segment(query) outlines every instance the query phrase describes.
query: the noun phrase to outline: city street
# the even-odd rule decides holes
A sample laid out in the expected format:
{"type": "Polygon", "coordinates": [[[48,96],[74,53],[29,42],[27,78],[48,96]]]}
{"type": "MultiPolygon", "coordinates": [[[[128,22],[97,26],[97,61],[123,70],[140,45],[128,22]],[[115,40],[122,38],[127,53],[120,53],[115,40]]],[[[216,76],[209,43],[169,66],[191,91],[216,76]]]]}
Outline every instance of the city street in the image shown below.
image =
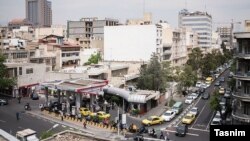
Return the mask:
{"type": "MultiPolygon", "coordinates": [[[[15,136],[16,132],[23,129],[30,128],[36,131],[37,131],[38,138],[41,134],[41,133],[46,131],[52,128],[56,123],[54,123],[50,121],[35,117],[36,116],[32,116],[29,114],[25,113],[24,109],[24,105],[28,102],[30,103],[31,107],[33,110],[38,109],[39,102],[43,101],[41,100],[32,100],[28,98],[24,98],[21,100],[21,104],[18,104],[18,103],[17,99],[13,99],[9,101],[9,104],[4,106],[0,106],[0,125],[1,129],[5,130],[6,132],[10,133],[15,136]],[[16,112],[20,112],[20,120],[17,120],[16,117],[16,112]]],[[[59,126],[51,130],[52,132],[56,133],[64,130],[68,128],[67,127],[59,126]]]]}

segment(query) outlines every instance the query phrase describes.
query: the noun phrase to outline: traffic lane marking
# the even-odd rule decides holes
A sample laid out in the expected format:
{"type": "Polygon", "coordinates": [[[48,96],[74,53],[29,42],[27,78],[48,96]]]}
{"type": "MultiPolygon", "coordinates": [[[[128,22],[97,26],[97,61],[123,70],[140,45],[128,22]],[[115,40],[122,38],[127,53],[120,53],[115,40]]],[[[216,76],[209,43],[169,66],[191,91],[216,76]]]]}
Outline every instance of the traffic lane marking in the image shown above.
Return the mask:
{"type": "MultiPolygon", "coordinates": [[[[187,133],[185,134],[193,136],[199,136],[199,134],[187,133]]],[[[163,130],[165,131],[175,133],[177,131],[169,130],[163,130]]]]}
{"type": "Polygon", "coordinates": [[[7,121],[1,120],[0,121],[1,122],[5,123],[7,121]]]}

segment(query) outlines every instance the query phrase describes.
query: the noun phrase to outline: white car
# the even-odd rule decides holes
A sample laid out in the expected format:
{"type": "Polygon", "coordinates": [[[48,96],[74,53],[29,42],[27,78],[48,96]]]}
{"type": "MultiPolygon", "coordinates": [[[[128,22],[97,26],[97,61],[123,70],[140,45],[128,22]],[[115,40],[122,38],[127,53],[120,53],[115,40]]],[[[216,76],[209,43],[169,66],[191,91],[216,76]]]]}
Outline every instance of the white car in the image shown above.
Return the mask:
{"type": "Polygon", "coordinates": [[[188,96],[185,101],[186,104],[191,104],[193,101],[193,97],[192,96],[188,96]]]}
{"type": "Polygon", "coordinates": [[[193,98],[194,100],[198,98],[198,94],[197,93],[193,93],[188,96],[194,97],[193,98]]]}
{"type": "Polygon", "coordinates": [[[166,111],[161,117],[165,120],[163,121],[169,121],[175,117],[176,113],[174,111],[170,110],[166,111]]]}
{"type": "Polygon", "coordinates": [[[195,115],[196,118],[199,113],[198,107],[194,107],[188,112],[191,114],[195,115]]]}
{"type": "Polygon", "coordinates": [[[195,87],[200,88],[202,83],[201,82],[197,82],[195,87]]]}

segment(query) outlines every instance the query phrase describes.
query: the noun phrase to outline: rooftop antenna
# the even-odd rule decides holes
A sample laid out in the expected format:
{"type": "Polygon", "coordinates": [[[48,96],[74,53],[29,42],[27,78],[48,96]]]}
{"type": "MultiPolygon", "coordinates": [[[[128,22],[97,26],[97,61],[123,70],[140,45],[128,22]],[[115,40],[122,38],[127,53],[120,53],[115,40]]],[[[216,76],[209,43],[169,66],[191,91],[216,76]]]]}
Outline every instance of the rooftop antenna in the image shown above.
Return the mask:
{"type": "Polygon", "coordinates": [[[205,7],[205,11],[203,12],[207,12],[206,5],[206,4],[205,0],[204,1],[205,6],[203,7],[205,7]]]}

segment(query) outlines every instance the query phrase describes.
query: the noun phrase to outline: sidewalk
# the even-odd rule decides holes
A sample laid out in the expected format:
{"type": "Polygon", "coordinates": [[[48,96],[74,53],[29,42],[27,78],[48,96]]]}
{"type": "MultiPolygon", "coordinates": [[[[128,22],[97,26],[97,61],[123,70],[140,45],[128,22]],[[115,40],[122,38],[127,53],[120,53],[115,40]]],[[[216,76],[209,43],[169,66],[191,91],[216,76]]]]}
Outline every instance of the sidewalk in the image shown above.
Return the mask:
{"type": "MultiPolygon", "coordinates": [[[[166,99],[160,103],[157,107],[150,109],[150,111],[148,111],[148,112],[144,114],[139,116],[139,117],[132,116],[128,114],[129,117],[139,119],[137,120],[142,120],[150,116],[157,115],[155,116],[160,116],[166,111],[171,108],[167,106],[165,106],[165,104],[168,100],[166,99]]],[[[185,99],[186,98],[182,95],[178,95],[176,94],[174,95],[173,96],[173,100],[178,101],[184,101],[185,99]]]]}
{"type": "Polygon", "coordinates": [[[69,119],[64,119],[62,122],[59,115],[59,117],[54,116],[54,113],[48,114],[44,111],[45,112],[39,111],[29,111],[25,113],[27,113],[35,116],[38,117],[45,119],[49,121],[52,121],[61,125],[64,125],[78,130],[82,132],[91,136],[100,138],[114,140],[112,141],[119,140],[123,140],[124,138],[122,135],[118,136],[117,134],[117,130],[101,128],[98,128],[101,126],[97,125],[96,126],[88,124],[87,125],[87,129],[84,129],[83,126],[83,122],[78,121],[69,119]]]}

